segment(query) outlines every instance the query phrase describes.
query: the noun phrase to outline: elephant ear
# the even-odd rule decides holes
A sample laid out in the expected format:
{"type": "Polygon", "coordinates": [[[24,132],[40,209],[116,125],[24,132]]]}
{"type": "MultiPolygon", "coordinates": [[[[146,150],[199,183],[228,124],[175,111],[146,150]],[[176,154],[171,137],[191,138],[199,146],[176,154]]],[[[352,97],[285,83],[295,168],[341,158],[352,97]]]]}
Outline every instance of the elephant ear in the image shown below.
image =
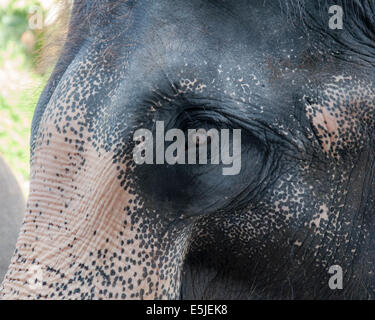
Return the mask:
{"type": "Polygon", "coordinates": [[[25,208],[25,200],[18,184],[10,169],[0,156],[0,283],[1,283],[9,266],[12,255],[14,251],[25,208]]]}

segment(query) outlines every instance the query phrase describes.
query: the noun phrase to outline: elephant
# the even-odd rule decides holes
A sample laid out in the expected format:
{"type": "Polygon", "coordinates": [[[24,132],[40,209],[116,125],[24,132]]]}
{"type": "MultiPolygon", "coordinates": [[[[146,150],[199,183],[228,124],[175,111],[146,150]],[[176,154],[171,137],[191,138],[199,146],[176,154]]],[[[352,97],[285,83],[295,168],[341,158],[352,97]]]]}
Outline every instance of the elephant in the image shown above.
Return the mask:
{"type": "Polygon", "coordinates": [[[1,202],[0,217],[1,221],[0,226],[0,281],[2,281],[8,268],[13,253],[15,249],[18,234],[20,230],[25,208],[25,201],[21,190],[17,182],[10,169],[1,156],[0,159],[0,204],[1,202]]]}
{"type": "Polygon", "coordinates": [[[333,14],[328,0],[172,0],[91,0],[76,0],[72,5],[67,35],[58,61],[36,107],[31,128],[31,162],[30,191],[22,227],[9,269],[0,289],[1,299],[375,299],[375,218],[374,69],[375,3],[369,0],[338,0],[333,14]],[[196,153],[188,164],[182,161],[194,147],[207,147],[206,161],[216,159],[215,132],[230,139],[220,146],[221,161],[203,163],[196,153]],[[240,160],[239,173],[225,175],[226,159],[236,152],[240,160]],[[234,150],[236,132],[240,132],[240,150],[234,150]]]}

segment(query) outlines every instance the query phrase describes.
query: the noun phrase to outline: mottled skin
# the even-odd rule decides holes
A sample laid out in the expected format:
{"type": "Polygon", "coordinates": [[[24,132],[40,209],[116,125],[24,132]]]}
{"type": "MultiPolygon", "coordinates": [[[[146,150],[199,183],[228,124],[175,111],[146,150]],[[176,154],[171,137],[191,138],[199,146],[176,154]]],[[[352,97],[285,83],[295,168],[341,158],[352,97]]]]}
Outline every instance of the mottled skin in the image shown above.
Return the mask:
{"type": "Polygon", "coordinates": [[[189,1],[162,0],[158,1],[76,1],[67,42],[57,66],[38,104],[33,123],[30,197],[16,252],[0,292],[2,298],[149,299],[208,298],[249,299],[364,299],[375,298],[374,151],[374,94],[373,5],[367,0],[339,1],[345,12],[344,30],[329,30],[327,3],[322,0],[290,1],[253,0],[189,1]],[[221,165],[136,166],[132,158],[133,132],[140,128],[153,128],[155,120],[164,120],[168,128],[242,128],[242,170],[239,176],[221,176],[221,165]],[[338,263],[344,271],[343,290],[330,290],[328,268],[338,263]],[[35,264],[43,271],[43,280],[37,288],[28,286],[28,271],[35,264]]]}
{"type": "Polygon", "coordinates": [[[18,234],[21,226],[25,205],[25,201],[20,188],[11,170],[6,163],[3,158],[0,157],[0,281],[2,281],[9,266],[11,258],[14,252],[18,234]]]}

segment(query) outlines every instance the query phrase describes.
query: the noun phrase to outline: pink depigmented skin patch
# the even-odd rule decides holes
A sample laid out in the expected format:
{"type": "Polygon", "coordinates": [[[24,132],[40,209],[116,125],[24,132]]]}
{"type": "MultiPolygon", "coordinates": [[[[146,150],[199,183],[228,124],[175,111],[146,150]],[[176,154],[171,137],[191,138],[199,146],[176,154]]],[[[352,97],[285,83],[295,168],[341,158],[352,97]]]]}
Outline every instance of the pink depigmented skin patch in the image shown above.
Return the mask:
{"type": "Polygon", "coordinates": [[[335,77],[335,81],[326,85],[322,92],[321,97],[318,98],[319,102],[306,104],[306,113],[311,122],[314,131],[324,153],[335,158],[340,158],[338,151],[348,150],[361,145],[363,141],[363,130],[365,130],[365,124],[370,124],[373,120],[375,93],[372,84],[341,77],[335,77]]]}

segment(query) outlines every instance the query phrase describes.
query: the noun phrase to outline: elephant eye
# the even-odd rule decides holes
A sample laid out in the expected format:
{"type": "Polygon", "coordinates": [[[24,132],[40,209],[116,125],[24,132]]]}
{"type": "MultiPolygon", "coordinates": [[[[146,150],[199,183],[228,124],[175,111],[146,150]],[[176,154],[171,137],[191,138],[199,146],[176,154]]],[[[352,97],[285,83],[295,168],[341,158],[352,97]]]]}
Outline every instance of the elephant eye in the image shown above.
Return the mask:
{"type": "Polygon", "coordinates": [[[203,145],[206,143],[207,143],[208,136],[206,131],[204,129],[200,129],[193,133],[190,133],[189,137],[188,137],[191,142],[196,145],[203,145]]]}

